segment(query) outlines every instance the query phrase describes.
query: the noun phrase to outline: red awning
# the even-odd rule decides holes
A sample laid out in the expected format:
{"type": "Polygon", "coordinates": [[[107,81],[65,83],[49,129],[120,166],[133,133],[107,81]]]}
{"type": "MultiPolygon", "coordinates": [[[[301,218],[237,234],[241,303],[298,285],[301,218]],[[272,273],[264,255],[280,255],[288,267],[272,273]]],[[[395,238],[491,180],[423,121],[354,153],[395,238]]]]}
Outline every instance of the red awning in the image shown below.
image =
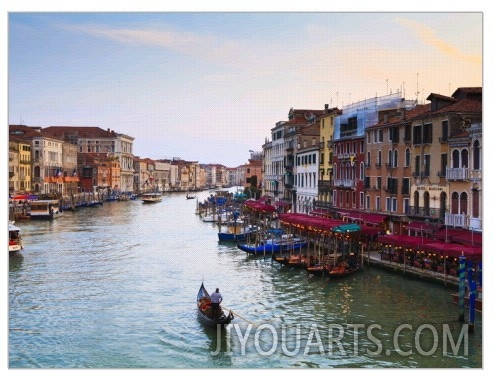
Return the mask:
{"type": "Polygon", "coordinates": [[[247,200],[244,204],[246,207],[252,210],[259,212],[276,212],[276,208],[274,206],[270,205],[264,203],[264,201],[247,200]]]}
{"type": "Polygon", "coordinates": [[[355,220],[361,223],[377,225],[379,225],[389,216],[381,214],[357,211],[348,211],[344,213],[342,212],[341,214],[345,220],[345,216],[348,219],[355,220]]]}
{"type": "Polygon", "coordinates": [[[459,234],[451,236],[450,238],[452,242],[455,242],[460,243],[464,245],[467,245],[482,246],[482,232],[474,232],[466,230],[465,230],[459,234]]]}
{"type": "Polygon", "coordinates": [[[463,254],[467,259],[474,260],[482,260],[482,248],[478,246],[465,245],[461,245],[452,243],[440,242],[434,242],[432,243],[425,244],[421,247],[425,250],[438,253],[442,255],[442,256],[459,257],[463,254]]]}
{"type": "Polygon", "coordinates": [[[317,216],[312,216],[304,214],[294,213],[287,213],[285,214],[280,214],[279,219],[282,224],[290,226],[296,226],[301,228],[305,230],[310,230],[325,231],[329,232],[335,227],[346,223],[340,220],[336,220],[332,219],[324,218],[317,216]]]}
{"type": "Polygon", "coordinates": [[[400,246],[406,248],[414,248],[420,246],[424,243],[424,238],[419,236],[397,235],[382,235],[378,237],[377,241],[384,244],[388,244],[394,246],[400,246]]]}
{"type": "Polygon", "coordinates": [[[410,230],[419,231],[421,231],[425,233],[432,233],[433,226],[431,224],[424,222],[417,221],[413,221],[408,224],[404,227],[410,230]]]}

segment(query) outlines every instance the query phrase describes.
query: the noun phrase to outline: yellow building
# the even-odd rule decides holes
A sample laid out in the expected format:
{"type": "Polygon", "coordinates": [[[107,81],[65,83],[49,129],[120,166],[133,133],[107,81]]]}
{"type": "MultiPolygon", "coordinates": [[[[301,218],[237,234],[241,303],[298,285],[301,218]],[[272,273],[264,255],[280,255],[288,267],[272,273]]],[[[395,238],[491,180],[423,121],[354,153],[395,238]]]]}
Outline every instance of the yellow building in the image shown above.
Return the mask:
{"type": "Polygon", "coordinates": [[[324,114],[319,117],[319,146],[320,160],[318,183],[318,199],[315,204],[318,209],[329,209],[332,204],[332,190],[333,168],[333,148],[334,120],[337,115],[341,114],[341,111],[336,108],[329,109],[327,103],[325,106],[324,114]]]}

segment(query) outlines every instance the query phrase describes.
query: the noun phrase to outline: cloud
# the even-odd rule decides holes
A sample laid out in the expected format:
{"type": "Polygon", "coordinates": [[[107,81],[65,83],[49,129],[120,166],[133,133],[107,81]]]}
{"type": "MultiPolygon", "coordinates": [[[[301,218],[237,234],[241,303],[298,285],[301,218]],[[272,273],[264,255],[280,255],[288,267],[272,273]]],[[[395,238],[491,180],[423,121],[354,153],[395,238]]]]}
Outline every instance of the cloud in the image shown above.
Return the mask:
{"type": "Polygon", "coordinates": [[[464,54],[460,49],[453,45],[438,37],[434,30],[427,26],[419,22],[412,20],[401,18],[396,18],[396,22],[409,29],[425,44],[432,47],[442,53],[455,59],[479,65],[482,65],[482,57],[479,55],[464,54]]]}

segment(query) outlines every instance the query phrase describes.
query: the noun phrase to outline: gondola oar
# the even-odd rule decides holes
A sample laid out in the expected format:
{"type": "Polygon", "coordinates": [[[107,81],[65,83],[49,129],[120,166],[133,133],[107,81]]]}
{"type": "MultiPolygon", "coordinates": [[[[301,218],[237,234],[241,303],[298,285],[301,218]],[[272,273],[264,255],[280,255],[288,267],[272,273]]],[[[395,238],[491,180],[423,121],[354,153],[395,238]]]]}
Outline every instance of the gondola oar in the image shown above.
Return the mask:
{"type": "Polygon", "coordinates": [[[242,319],[247,322],[253,325],[255,325],[256,324],[252,322],[241,316],[237,313],[232,310],[227,308],[228,307],[222,306],[221,307],[221,308],[232,313],[233,314],[237,317],[242,319]]]}

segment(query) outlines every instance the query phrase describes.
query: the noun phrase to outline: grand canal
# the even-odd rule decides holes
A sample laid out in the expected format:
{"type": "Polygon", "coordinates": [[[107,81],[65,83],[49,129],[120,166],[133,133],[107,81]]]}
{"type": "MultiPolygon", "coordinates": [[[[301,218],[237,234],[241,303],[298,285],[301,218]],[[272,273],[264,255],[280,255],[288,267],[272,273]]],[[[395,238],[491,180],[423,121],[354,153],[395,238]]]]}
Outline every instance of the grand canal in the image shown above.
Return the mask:
{"type": "MultiPolygon", "coordinates": [[[[25,250],[10,259],[8,282],[8,348],[10,368],[299,368],[360,367],[479,368],[483,367],[482,316],[477,314],[474,333],[468,333],[458,319],[458,308],[450,301],[453,288],[404,277],[369,266],[364,272],[340,281],[330,281],[273,263],[269,258],[248,256],[234,245],[218,243],[216,226],[203,222],[195,213],[196,200],[185,200],[185,194],[166,194],[160,203],[143,205],[140,201],[106,202],[103,206],[68,212],[55,221],[19,222],[24,239],[25,250]],[[223,304],[237,315],[228,332],[205,328],[197,319],[195,298],[202,281],[210,292],[219,286],[224,298],[223,304]]],[[[201,201],[209,195],[207,191],[197,194],[201,201]]]]}

